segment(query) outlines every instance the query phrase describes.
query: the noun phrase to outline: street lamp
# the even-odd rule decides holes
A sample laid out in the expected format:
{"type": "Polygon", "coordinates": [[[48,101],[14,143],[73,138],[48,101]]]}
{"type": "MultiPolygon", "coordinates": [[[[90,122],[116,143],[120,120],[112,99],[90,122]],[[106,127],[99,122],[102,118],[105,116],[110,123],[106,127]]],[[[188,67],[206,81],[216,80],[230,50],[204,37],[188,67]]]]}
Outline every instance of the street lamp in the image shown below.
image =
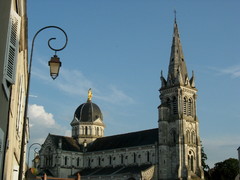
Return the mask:
{"type": "MultiPolygon", "coordinates": [[[[29,163],[30,151],[31,147],[35,145],[40,145],[38,146],[42,147],[42,145],[38,143],[35,143],[31,144],[31,145],[28,150],[28,166],[31,166],[29,164],[31,163],[29,163]]],[[[34,151],[36,149],[35,147],[34,151]]]]}
{"type": "Polygon", "coordinates": [[[57,75],[58,77],[60,67],[61,65],[60,58],[56,55],[58,51],[59,51],[63,50],[66,46],[68,41],[68,38],[66,32],[61,28],[57,26],[46,26],[37,31],[33,38],[32,43],[30,58],[28,72],[27,92],[26,94],[25,107],[24,118],[22,136],[21,148],[20,161],[19,176],[19,180],[22,180],[23,178],[23,177],[24,157],[26,132],[27,118],[28,105],[29,97],[30,83],[31,75],[32,61],[34,45],[35,39],[40,32],[46,29],[47,29],[51,28],[60,30],[64,34],[65,38],[65,43],[62,48],[57,49],[52,47],[50,43],[52,40],[56,40],[56,38],[50,38],[48,41],[48,45],[51,50],[55,51],[55,54],[48,63],[49,63],[50,69],[50,74],[53,79],[56,79],[57,75]]]}
{"type": "Polygon", "coordinates": [[[56,79],[57,75],[58,76],[61,65],[61,63],[59,59],[61,59],[56,55],[54,55],[48,63],[50,67],[50,76],[54,79],[52,80],[56,79]]]}

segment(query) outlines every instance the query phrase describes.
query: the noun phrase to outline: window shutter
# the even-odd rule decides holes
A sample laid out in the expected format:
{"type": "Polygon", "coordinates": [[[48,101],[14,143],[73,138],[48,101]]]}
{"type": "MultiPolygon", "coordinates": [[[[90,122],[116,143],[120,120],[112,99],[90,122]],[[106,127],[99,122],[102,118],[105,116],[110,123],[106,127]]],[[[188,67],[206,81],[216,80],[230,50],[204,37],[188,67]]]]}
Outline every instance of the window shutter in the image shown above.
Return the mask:
{"type": "Polygon", "coordinates": [[[4,76],[7,81],[12,84],[15,82],[16,66],[18,52],[20,35],[21,18],[15,11],[11,11],[10,19],[9,23],[8,38],[6,52],[5,61],[4,72],[4,76]]]}

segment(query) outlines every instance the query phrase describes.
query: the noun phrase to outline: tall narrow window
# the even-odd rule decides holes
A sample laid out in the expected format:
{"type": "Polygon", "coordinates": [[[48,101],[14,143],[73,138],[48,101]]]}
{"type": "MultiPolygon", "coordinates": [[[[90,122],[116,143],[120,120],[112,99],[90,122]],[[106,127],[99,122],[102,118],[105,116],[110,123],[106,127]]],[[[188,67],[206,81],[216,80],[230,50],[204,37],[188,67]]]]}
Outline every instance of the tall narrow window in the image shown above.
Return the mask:
{"type": "Polygon", "coordinates": [[[77,166],[79,166],[80,162],[80,158],[78,156],[77,161],[77,166]]]}
{"type": "Polygon", "coordinates": [[[97,127],[97,136],[99,136],[99,127],[97,127]]]}
{"type": "Polygon", "coordinates": [[[109,165],[113,164],[112,163],[112,156],[109,156],[109,165]]]}
{"type": "Polygon", "coordinates": [[[189,145],[190,142],[190,132],[188,130],[186,133],[186,140],[189,145]]]}
{"type": "Polygon", "coordinates": [[[171,140],[170,138],[171,143],[176,143],[176,132],[173,128],[170,133],[170,134],[171,140]]]}
{"type": "Polygon", "coordinates": [[[92,166],[91,165],[91,160],[92,159],[88,158],[88,167],[92,166]]]}
{"type": "Polygon", "coordinates": [[[78,130],[77,126],[73,129],[75,129],[75,135],[79,134],[78,133],[78,130]]]}
{"type": "Polygon", "coordinates": [[[147,152],[147,162],[151,161],[150,160],[150,154],[151,153],[147,152]]]}
{"type": "Polygon", "coordinates": [[[188,164],[191,171],[194,171],[194,153],[191,151],[189,151],[188,160],[188,164]]]}
{"type": "Polygon", "coordinates": [[[101,163],[101,157],[98,157],[98,164],[100,167],[101,163]]]}
{"type": "Polygon", "coordinates": [[[121,155],[121,164],[123,164],[124,158],[122,154],[121,155]]]}
{"type": "Polygon", "coordinates": [[[88,127],[86,125],[85,130],[85,135],[88,135],[88,127]]]}
{"type": "Polygon", "coordinates": [[[173,102],[173,114],[178,114],[178,108],[177,101],[176,97],[173,97],[172,104],[173,102]]]}
{"type": "Polygon", "coordinates": [[[186,97],[184,97],[183,104],[183,112],[186,116],[187,114],[187,101],[186,97]]]}
{"type": "Polygon", "coordinates": [[[66,155],[65,157],[65,165],[67,165],[68,161],[68,159],[66,155]]]}
{"type": "Polygon", "coordinates": [[[166,100],[168,106],[169,106],[170,109],[171,107],[171,105],[170,98],[167,98],[167,102],[166,100]]]}
{"type": "Polygon", "coordinates": [[[191,141],[194,145],[196,141],[196,139],[195,132],[193,130],[191,133],[191,141]]]}
{"type": "Polygon", "coordinates": [[[133,162],[136,163],[136,153],[134,153],[133,156],[133,162]]]}
{"type": "Polygon", "coordinates": [[[188,115],[191,116],[192,114],[192,101],[191,97],[188,101],[188,115]]]}

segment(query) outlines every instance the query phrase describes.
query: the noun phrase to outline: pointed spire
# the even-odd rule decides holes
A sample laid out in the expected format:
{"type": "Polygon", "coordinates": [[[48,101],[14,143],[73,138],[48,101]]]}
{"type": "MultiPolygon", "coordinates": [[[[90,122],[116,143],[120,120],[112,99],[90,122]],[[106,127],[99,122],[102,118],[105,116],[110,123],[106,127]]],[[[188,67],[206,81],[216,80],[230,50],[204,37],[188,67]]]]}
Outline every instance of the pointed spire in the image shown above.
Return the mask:
{"type": "Polygon", "coordinates": [[[166,81],[164,77],[163,76],[163,71],[161,69],[161,75],[160,80],[161,78],[162,86],[160,87],[164,88],[165,87],[167,82],[166,81]]]}
{"type": "Polygon", "coordinates": [[[190,83],[191,87],[195,88],[195,78],[194,71],[192,71],[192,78],[190,79],[190,83]]]}
{"type": "Polygon", "coordinates": [[[174,22],[176,23],[176,11],[174,8],[174,18],[175,16],[174,20],[175,20],[174,22]]]}
{"type": "MultiPolygon", "coordinates": [[[[188,77],[187,70],[184,58],[182,47],[179,34],[176,17],[176,11],[174,11],[175,15],[174,22],[174,28],[172,44],[171,51],[169,67],[168,73],[168,77],[171,77],[171,80],[175,80],[177,78],[178,74],[178,69],[180,69],[181,75],[182,80],[180,81],[184,82],[187,77],[188,77]]],[[[167,80],[170,81],[170,79],[167,80]]]]}

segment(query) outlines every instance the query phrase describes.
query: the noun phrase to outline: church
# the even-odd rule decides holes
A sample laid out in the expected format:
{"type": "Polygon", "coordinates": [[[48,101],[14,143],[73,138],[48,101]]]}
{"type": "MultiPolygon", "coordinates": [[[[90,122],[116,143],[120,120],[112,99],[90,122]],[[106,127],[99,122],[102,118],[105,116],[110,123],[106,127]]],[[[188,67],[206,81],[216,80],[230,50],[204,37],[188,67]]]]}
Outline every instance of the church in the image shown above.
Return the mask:
{"type": "Polygon", "coordinates": [[[180,39],[177,23],[175,17],[174,24],[174,30],[168,72],[166,79],[161,72],[160,102],[158,109],[158,128],[109,136],[104,136],[104,126],[103,115],[99,106],[92,102],[92,93],[89,89],[87,101],[79,106],[75,111],[73,118],[70,124],[72,128],[72,137],[49,134],[46,139],[39,152],[40,160],[40,170],[49,174],[55,177],[72,177],[78,173],[80,174],[82,180],[89,179],[144,180],[156,179],[163,180],[181,180],[204,179],[204,174],[201,163],[201,148],[199,132],[199,122],[196,112],[196,107],[197,91],[195,84],[194,73],[189,77],[180,39]]]}

